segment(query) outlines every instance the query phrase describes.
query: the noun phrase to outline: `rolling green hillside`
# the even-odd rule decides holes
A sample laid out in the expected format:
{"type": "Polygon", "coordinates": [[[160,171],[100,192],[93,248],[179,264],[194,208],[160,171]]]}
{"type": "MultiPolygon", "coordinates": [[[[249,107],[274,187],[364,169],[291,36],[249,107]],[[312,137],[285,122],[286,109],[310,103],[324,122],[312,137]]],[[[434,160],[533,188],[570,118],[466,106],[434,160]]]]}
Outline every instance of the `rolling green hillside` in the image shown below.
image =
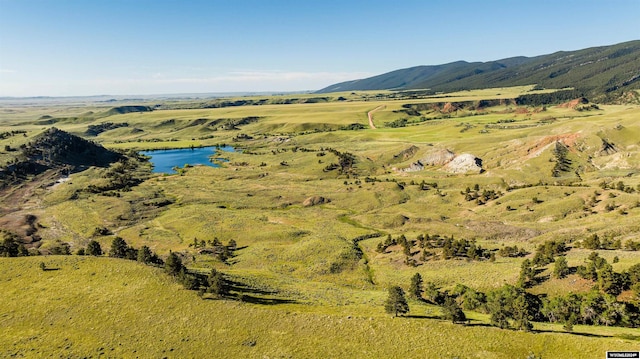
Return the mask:
{"type": "Polygon", "coordinates": [[[0,357],[63,358],[97,357],[140,358],[164,357],[173,358],[391,358],[395,357],[526,358],[534,353],[538,357],[601,358],[606,350],[631,350],[638,347],[627,328],[607,328],[594,335],[587,327],[578,326],[576,330],[584,335],[557,334],[558,326],[546,326],[542,332],[536,334],[501,330],[484,326],[475,319],[470,326],[455,325],[445,321],[428,318],[440,313],[437,307],[411,302],[414,318],[392,318],[382,311],[383,296],[373,291],[357,297],[349,290],[334,291],[337,301],[320,305],[305,303],[263,305],[224,300],[203,300],[194,293],[183,289],[158,269],[119,259],[53,256],[44,258],[0,258],[0,281],[3,293],[0,297],[0,357]],[[370,301],[374,304],[370,311],[362,312],[356,304],[349,304],[346,298],[370,301]],[[38,265],[42,260],[50,270],[42,271],[38,265]]]}
{"type": "Polygon", "coordinates": [[[391,91],[331,94],[322,102],[314,95],[217,99],[211,103],[189,100],[158,104],[152,111],[108,111],[117,104],[90,104],[81,108],[60,106],[7,107],[0,109],[0,159],[9,166],[27,150],[52,133],[71,145],[39,147],[35,160],[79,164],[84,144],[105,159],[115,153],[120,160],[83,163],[87,168],[67,176],[51,169],[40,176],[27,176],[0,190],[0,252],[22,258],[0,258],[0,335],[0,356],[38,357],[306,357],[471,357],[488,358],[569,357],[600,358],[607,349],[635,349],[639,344],[640,240],[640,132],[638,104],[605,105],[578,98],[559,106],[544,103],[551,91],[522,86],[414,97],[391,91]],[[205,275],[214,269],[223,275],[229,290],[218,300],[200,284],[166,274],[163,269],[106,255],[117,240],[127,241],[126,257],[138,259],[144,245],[164,260],[178,256],[191,275],[205,275]],[[223,145],[235,146],[236,152],[218,152],[212,156],[219,167],[177,164],[175,173],[154,174],[138,150],[223,145]],[[397,286],[408,292],[416,273],[424,279],[423,299],[408,298],[409,315],[395,319],[384,311],[388,287],[397,286]],[[525,312],[509,309],[505,330],[498,327],[495,304],[502,292],[524,301],[525,312]],[[468,322],[455,324],[444,319],[446,298],[462,306],[468,322]],[[578,307],[566,318],[552,310],[560,298],[571,298],[578,307]],[[102,256],[82,255],[98,244],[102,249],[102,256]],[[566,263],[561,276],[555,274],[557,262],[566,263]]]}
{"type": "Polygon", "coordinates": [[[394,90],[427,89],[434,91],[451,91],[536,84],[544,88],[561,88],[572,87],[588,93],[599,93],[640,88],[640,41],[633,41],[614,45],[590,48],[576,51],[562,51],[547,55],[532,57],[516,57],[482,63],[460,61],[442,65],[430,66],[420,66],[394,71],[369,78],[345,82],[329,86],[319,91],[321,93],[344,91],[393,89],[394,90]]]}

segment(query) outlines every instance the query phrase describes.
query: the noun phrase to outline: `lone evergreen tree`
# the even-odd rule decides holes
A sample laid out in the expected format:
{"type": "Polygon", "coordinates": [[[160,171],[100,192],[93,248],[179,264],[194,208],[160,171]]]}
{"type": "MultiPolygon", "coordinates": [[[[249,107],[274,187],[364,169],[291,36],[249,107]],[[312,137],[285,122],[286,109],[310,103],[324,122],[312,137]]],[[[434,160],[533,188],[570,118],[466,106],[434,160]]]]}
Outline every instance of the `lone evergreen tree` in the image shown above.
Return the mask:
{"type": "Polygon", "coordinates": [[[450,320],[454,323],[462,322],[466,321],[466,316],[461,308],[454,298],[447,296],[444,302],[443,307],[444,319],[450,320]]]}
{"type": "Polygon", "coordinates": [[[514,324],[515,328],[521,330],[526,331],[530,331],[534,328],[530,321],[529,304],[525,295],[521,294],[517,297],[516,297],[513,303],[513,310],[512,315],[514,319],[514,324]]]}
{"type": "Polygon", "coordinates": [[[522,287],[526,287],[530,282],[534,280],[535,275],[535,271],[530,260],[529,259],[525,259],[522,263],[521,265],[521,269],[518,281],[518,286],[522,287]]]}
{"type": "Polygon", "coordinates": [[[411,279],[411,281],[409,289],[409,295],[414,298],[420,299],[422,298],[423,286],[423,280],[420,274],[419,273],[415,273],[415,274],[411,279]]]}
{"type": "Polygon", "coordinates": [[[116,236],[112,242],[111,247],[109,254],[110,257],[122,258],[126,258],[127,256],[127,252],[128,246],[126,242],[121,238],[116,236]]]}
{"type": "Polygon", "coordinates": [[[148,246],[144,245],[138,250],[137,257],[137,261],[146,264],[151,263],[153,254],[148,246]]]}
{"type": "Polygon", "coordinates": [[[569,274],[569,266],[568,266],[566,258],[562,256],[559,256],[555,261],[554,267],[554,271],[553,273],[556,278],[563,278],[569,274]]]}
{"type": "Polygon", "coordinates": [[[624,287],[624,281],[619,273],[614,272],[612,266],[607,263],[597,272],[597,282],[600,289],[604,292],[616,296],[622,292],[624,287]]]}
{"type": "Polygon", "coordinates": [[[501,288],[492,291],[487,294],[487,301],[486,306],[490,316],[491,324],[502,329],[510,328],[509,318],[511,317],[513,300],[517,295],[517,291],[515,287],[506,285],[501,288]]]}
{"type": "Polygon", "coordinates": [[[206,292],[214,294],[219,297],[223,296],[228,294],[228,288],[225,280],[222,273],[212,268],[210,275],[207,279],[208,288],[206,292]]]}
{"type": "Polygon", "coordinates": [[[91,240],[88,244],[85,253],[86,255],[97,256],[101,256],[103,252],[99,242],[95,241],[96,240],[91,240]]]}
{"type": "Polygon", "coordinates": [[[170,274],[174,276],[176,276],[181,273],[180,272],[184,270],[184,265],[183,267],[182,261],[179,256],[177,256],[174,252],[170,252],[170,253],[165,263],[165,270],[170,274]]]}
{"type": "Polygon", "coordinates": [[[400,314],[404,314],[409,312],[409,307],[406,300],[403,290],[398,286],[394,286],[389,288],[388,293],[388,297],[385,303],[385,311],[390,314],[394,314],[396,317],[400,314]]]}
{"type": "Polygon", "coordinates": [[[563,326],[563,329],[568,332],[572,332],[573,331],[573,327],[574,325],[577,321],[576,315],[573,313],[572,313],[563,326]]]}

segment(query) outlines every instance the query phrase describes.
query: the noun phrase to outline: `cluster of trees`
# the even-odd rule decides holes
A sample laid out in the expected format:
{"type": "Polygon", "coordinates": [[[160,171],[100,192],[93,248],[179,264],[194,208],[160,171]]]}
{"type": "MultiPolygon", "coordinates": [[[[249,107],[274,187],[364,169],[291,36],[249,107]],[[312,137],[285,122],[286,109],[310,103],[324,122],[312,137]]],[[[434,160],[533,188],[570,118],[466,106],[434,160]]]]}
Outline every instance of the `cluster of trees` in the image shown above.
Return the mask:
{"type": "Polygon", "coordinates": [[[356,161],[356,156],[348,152],[340,152],[332,148],[327,148],[326,151],[330,152],[338,157],[338,165],[340,169],[340,173],[345,174],[351,173],[356,169],[354,168],[356,161]]]}
{"type": "Polygon", "coordinates": [[[638,307],[630,303],[623,303],[616,300],[615,296],[608,294],[604,294],[596,290],[583,294],[570,294],[563,296],[559,296],[544,300],[540,309],[540,313],[546,321],[557,323],[564,323],[564,329],[570,332],[575,324],[598,325],[615,326],[613,325],[635,327],[640,325],[640,319],[638,307]]]}
{"type": "Polygon", "coordinates": [[[404,118],[400,118],[390,122],[386,122],[385,125],[385,127],[394,128],[406,127],[408,122],[408,119],[404,118]]]}
{"type": "Polygon", "coordinates": [[[200,296],[204,296],[206,294],[211,294],[217,297],[223,297],[229,293],[229,286],[227,281],[222,273],[212,268],[208,275],[197,272],[188,270],[183,264],[181,258],[174,252],[170,252],[164,265],[165,271],[170,275],[177,279],[186,289],[193,290],[198,290],[200,296]]]}
{"type": "Polygon", "coordinates": [[[412,180],[409,184],[412,185],[416,185],[422,190],[428,190],[432,188],[438,188],[438,184],[436,182],[432,182],[428,183],[424,180],[423,180],[419,183],[416,182],[412,180]]]}
{"type": "MultiPolygon", "coordinates": [[[[12,232],[4,230],[0,230],[0,238],[3,238],[0,242],[0,257],[16,257],[41,255],[40,249],[34,248],[27,249],[20,236],[12,232]]],[[[57,239],[47,249],[50,254],[55,255],[71,255],[70,245],[57,239]]],[[[84,254],[84,249],[82,249],[78,254],[84,254]]]]}
{"type": "MultiPolygon", "coordinates": [[[[578,266],[576,273],[584,278],[596,282],[593,288],[589,293],[550,297],[531,294],[525,290],[526,286],[536,281],[536,269],[554,262],[553,275],[558,278],[566,277],[572,271],[563,255],[567,248],[563,241],[548,241],[538,246],[533,259],[526,259],[522,262],[520,277],[517,286],[509,285],[484,293],[460,284],[451,291],[441,291],[432,283],[425,283],[418,272],[411,279],[408,290],[408,296],[418,300],[425,300],[442,307],[444,318],[458,323],[466,320],[463,310],[472,310],[490,314],[492,325],[502,328],[513,328],[526,331],[531,330],[533,321],[563,323],[565,330],[572,331],[575,324],[638,327],[640,323],[640,310],[637,303],[618,302],[616,296],[625,290],[631,289],[640,302],[640,264],[633,265],[628,270],[621,273],[614,272],[612,266],[595,252],[589,256],[584,265],[578,266]]],[[[385,306],[387,312],[397,315],[409,312],[404,293],[400,287],[391,287],[385,306]]]]}
{"type": "Polygon", "coordinates": [[[558,141],[557,141],[554,148],[553,152],[555,159],[555,164],[552,170],[552,177],[560,177],[563,172],[570,172],[571,168],[572,161],[568,157],[568,149],[565,145],[558,141]]]}
{"type": "MultiPolygon", "coordinates": [[[[186,289],[199,291],[201,295],[208,293],[219,297],[228,294],[229,286],[222,273],[213,269],[207,275],[197,272],[188,270],[184,265],[180,256],[174,252],[170,252],[165,262],[147,246],[143,246],[139,249],[129,246],[123,238],[115,237],[112,242],[108,254],[109,257],[133,260],[149,265],[163,267],[166,272],[177,279],[186,289]]],[[[93,240],[88,243],[87,247],[77,254],[99,256],[104,254],[99,242],[93,240]]],[[[200,246],[202,242],[194,240],[200,246]]]]}
{"type": "MultiPolygon", "coordinates": [[[[554,104],[569,101],[577,98],[581,98],[584,96],[584,92],[579,90],[563,90],[549,93],[535,94],[529,94],[521,95],[515,99],[516,104],[520,106],[542,106],[550,104],[554,104]]],[[[588,102],[585,98],[582,103],[584,103],[588,102]]]]}
{"type": "Polygon", "coordinates": [[[487,203],[489,201],[497,199],[503,195],[500,191],[490,190],[484,190],[480,193],[480,188],[478,184],[474,184],[473,191],[470,187],[466,187],[465,191],[460,193],[465,196],[465,201],[476,201],[477,204],[480,205],[487,203]]]}
{"type": "MultiPolygon", "coordinates": [[[[537,272],[542,270],[530,260],[526,258],[522,263],[518,281],[517,286],[525,288],[538,283],[541,279],[536,276],[537,272]]],[[[563,278],[567,276],[571,271],[569,267],[565,257],[561,256],[556,259],[554,264],[553,273],[554,277],[559,278],[563,278]]]]}
{"type": "Polygon", "coordinates": [[[640,249],[640,241],[627,240],[625,243],[624,247],[626,250],[635,251],[639,251],[640,249]]]}
{"type": "Polygon", "coordinates": [[[380,253],[384,253],[388,247],[399,244],[403,247],[403,252],[406,256],[411,254],[411,248],[413,245],[413,241],[408,240],[404,234],[399,236],[398,238],[394,238],[389,234],[383,242],[379,242],[375,250],[380,253]]]}
{"type": "Polygon", "coordinates": [[[0,242],[0,257],[10,257],[29,256],[29,252],[21,241],[18,235],[12,232],[0,230],[0,234],[2,237],[2,242],[0,242]]]}
{"type": "Polygon", "coordinates": [[[533,259],[525,259],[522,263],[519,278],[517,283],[519,287],[525,288],[538,282],[536,275],[539,269],[551,263],[555,262],[554,269],[554,276],[561,278],[569,274],[570,270],[565,259],[562,255],[567,251],[567,247],[563,241],[547,241],[538,246],[534,255],[533,259]]]}
{"type": "Polygon", "coordinates": [[[622,248],[622,243],[620,239],[614,240],[610,238],[601,238],[596,234],[592,234],[580,242],[582,248],[594,250],[603,249],[609,249],[614,250],[622,248]]]}
{"type": "Polygon", "coordinates": [[[550,241],[546,241],[538,246],[532,260],[532,263],[537,266],[541,267],[554,262],[555,258],[556,257],[561,255],[568,251],[568,247],[566,245],[564,241],[558,240],[552,240],[550,241]]]}
{"type": "Polygon", "coordinates": [[[631,251],[636,251],[640,250],[640,241],[627,240],[623,245],[621,239],[615,239],[607,237],[601,237],[596,234],[592,234],[579,242],[578,243],[582,248],[594,250],[618,250],[623,249],[631,251]]]}
{"type": "Polygon", "coordinates": [[[627,271],[620,273],[613,271],[613,267],[602,257],[596,252],[592,252],[586,260],[584,264],[577,267],[576,273],[583,278],[596,282],[598,288],[605,293],[615,296],[628,289],[632,289],[640,297],[640,263],[629,268],[627,271]]]}
{"type": "Polygon", "coordinates": [[[523,257],[529,254],[524,248],[519,248],[519,247],[515,245],[513,246],[505,246],[499,249],[498,251],[498,255],[505,257],[515,258],[518,257],[523,257]]]}
{"type": "Polygon", "coordinates": [[[26,137],[27,130],[13,130],[11,131],[0,132],[0,140],[1,140],[15,136],[19,134],[21,134],[26,137]]]}
{"type": "Polygon", "coordinates": [[[406,257],[405,264],[412,265],[417,263],[410,257],[415,253],[411,251],[415,245],[422,249],[422,253],[421,260],[425,261],[437,257],[437,252],[428,249],[437,249],[441,248],[441,258],[446,260],[457,258],[464,258],[470,260],[482,260],[486,259],[495,260],[495,253],[476,244],[475,240],[460,239],[456,239],[452,236],[448,237],[437,234],[433,235],[426,234],[426,235],[421,234],[417,236],[416,240],[408,240],[404,234],[396,238],[388,235],[385,240],[378,243],[376,251],[380,253],[385,253],[389,246],[400,245],[403,253],[406,257]]]}
{"type": "Polygon", "coordinates": [[[237,244],[234,239],[230,239],[227,245],[223,245],[221,241],[216,237],[212,240],[201,240],[194,238],[193,242],[189,244],[189,247],[193,247],[194,249],[198,249],[201,254],[212,254],[221,261],[224,262],[233,255],[233,251],[237,250],[237,244]]]}
{"type": "MultiPolygon", "coordinates": [[[[605,181],[601,181],[599,185],[602,189],[608,189],[622,191],[628,193],[633,193],[637,190],[633,188],[633,187],[625,185],[624,181],[619,181],[615,183],[613,182],[610,183],[605,181]]],[[[638,190],[640,190],[640,185],[638,185],[638,190]]]]}
{"type": "MultiPolygon", "coordinates": [[[[424,282],[420,274],[416,273],[411,279],[410,287],[408,292],[410,297],[419,300],[424,300],[423,291],[432,303],[440,305],[442,308],[444,320],[450,320],[455,323],[466,321],[466,317],[462,309],[454,297],[448,296],[447,293],[440,293],[432,283],[429,283],[425,290],[423,287],[424,282]]],[[[391,286],[388,291],[388,296],[385,302],[385,311],[396,316],[400,314],[405,314],[409,312],[409,307],[403,289],[398,286],[391,286]]]]}
{"type": "Polygon", "coordinates": [[[347,131],[352,130],[360,130],[368,128],[364,125],[359,123],[351,123],[353,124],[345,125],[340,127],[339,130],[343,130],[347,131]]]}
{"type": "MultiPolygon", "coordinates": [[[[541,322],[564,323],[564,330],[571,331],[575,324],[637,327],[640,323],[640,311],[636,305],[617,301],[614,295],[595,290],[582,294],[571,294],[549,298],[545,295],[533,295],[521,287],[509,285],[484,293],[463,285],[459,284],[451,291],[439,291],[437,287],[431,283],[424,284],[418,272],[411,279],[408,292],[411,297],[421,300],[427,300],[442,307],[444,318],[456,322],[464,322],[466,318],[463,309],[482,312],[490,315],[491,324],[504,329],[509,328],[528,331],[533,328],[532,322],[536,321],[541,322]]],[[[403,314],[409,310],[400,287],[394,287],[393,294],[391,288],[384,308],[390,313],[403,314]]],[[[640,263],[631,270],[635,283],[640,283],[640,263]]]]}
{"type": "MultiPolygon", "coordinates": [[[[165,264],[164,261],[151,251],[149,247],[145,245],[138,249],[128,245],[125,240],[120,237],[115,237],[112,242],[108,253],[109,257],[120,258],[138,261],[139,262],[150,265],[162,266],[165,264]]],[[[85,255],[92,255],[99,256],[103,254],[102,249],[97,241],[92,240],[88,244],[86,249],[84,252],[85,255]]]]}
{"type": "Polygon", "coordinates": [[[476,260],[489,259],[493,256],[495,256],[492,252],[477,245],[476,246],[475,240],[458,239],[456,240],[452,237],[445,239],[442,248],[442,258],[446,260],[456,258],[466,258],[470,260],[476,260]]]}
{"type": "Polygon", "coordinates": [[[104,194],[110,191],[115,191],[119,190],[124,191],[130,191],[132,187],[136,186],[147,178],[147,173],[136,171],[140,166],[141,162],[145,162],[149,159],[134,154],[133,156],[129,156],[122,158],[107,169],[102,176],[103,178],[108,180],[108,182],[101,184],[91,184],[84,190],[87,192],[104,194]]]}
{"type": "MultiPolygon", "coordinates": [[[[188,270],[184,265],[180,256],[174,252],[170,252],[166,260],[162,259],[147,246],[145,245],[137,249],[127,244],[125,240],[120,237],[115,237],[112,242],[108,252],[103,251],[100,243],[94,240],[89,241],[86,248],[81,248],[75,253],[78,255],[101,256],[107,254],[109,257],[126,259],[136,261],[148,265],[163,267],[166,272],[177,279],[186,289],[199,291],[200,295],[209,294],[219,297],[227,295],[229,291],[229,284],[222,273],[213,269],[208,274],[204,274],[197,272],[188,270]]],[[[28,255],[28,252],[21,254],[14,249],[15,246],[12,243],[9,247],[9,253],[14,254],[10,256],[28,255]]],[[[5,240],[0,248],[3,256],[7,241],[5,240]]],[[[235,249],[235,241],[231,240],[228,246],[223,246],[227,248],[231,247],[235,249]]],[[[197,239],[193,241],[199,246],[207,243],[204,241],[198,241],[197,239]]]]}
{"type": "Polygon", "coordinates": [[[596,110],[600,110],[600,108],[598,105],[594,104],[587,104],[589,105],[577,106],[574,109],[580,112],[596,110]]]}

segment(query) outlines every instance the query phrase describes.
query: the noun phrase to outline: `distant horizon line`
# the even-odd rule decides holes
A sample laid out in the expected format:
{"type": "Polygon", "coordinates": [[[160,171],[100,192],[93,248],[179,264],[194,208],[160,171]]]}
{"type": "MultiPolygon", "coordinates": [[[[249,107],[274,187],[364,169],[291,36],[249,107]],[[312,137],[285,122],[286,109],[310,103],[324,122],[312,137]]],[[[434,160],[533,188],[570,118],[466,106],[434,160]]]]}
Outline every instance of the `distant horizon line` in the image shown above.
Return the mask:
{"type": "Polygon", "coordinates": [[[185,98],[198,96],[213,97],[220,97],[232,95],[240,96],[263,95],[296,94],[308,94],[319,90],[295,90],[293,91],[232,91],[210,92],[190,92],[168,93],[146,94],[134,94],[116,95],[108,94],[86,95],[44,95],[22,96],[0,96],[0,100],[18,100],[41,99],[72,99],[105,98],[114,100],[118,101],[127,100],[150,99],[157,98],[185,98]]]}

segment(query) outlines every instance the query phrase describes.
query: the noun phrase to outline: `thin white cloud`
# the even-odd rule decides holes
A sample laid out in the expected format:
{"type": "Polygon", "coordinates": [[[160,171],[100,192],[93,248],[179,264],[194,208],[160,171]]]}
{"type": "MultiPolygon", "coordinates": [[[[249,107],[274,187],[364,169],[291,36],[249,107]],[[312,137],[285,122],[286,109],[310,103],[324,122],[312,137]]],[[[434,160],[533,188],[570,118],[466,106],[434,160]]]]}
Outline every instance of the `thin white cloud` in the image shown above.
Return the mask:
{"type": "Polygon", "coordinates": [[[4,69],[0,68],[0,73],[16,73],[17,71],[10,69],[4,69]]]}
{"type": "Polygon", "coordinates": [[[103,77],[97,78],[71,79],[61,82],[52,82],[40,80],[18,81],[0,81],[0,96],[68,96],[106,94],[119,95],[178,93],[239,92],[299,91],[320,89],[335,83],[369,77],[372,73],[362,72],[336,72],[270,71],[242,70],[211,75],[177,74],[170,71],[166,72],[158,71],[127,78],[119,77],[103,77]]]}
{"type": "Polygon", "coordinates": [[[153,76],[154,80],[158,82],[167,84],[174,83],[214,84],[231,82],[240,83],[257,83],[270,82],[275,83],[298,82],[316,82],[321,81],[328,82],[332,82],[352,80],[372,76],[372,73],[360,72],[297,72],[275,71],[235,71],[223,75],[203,77],[190,77],[170,78],[157,74],[153,76]]]}

